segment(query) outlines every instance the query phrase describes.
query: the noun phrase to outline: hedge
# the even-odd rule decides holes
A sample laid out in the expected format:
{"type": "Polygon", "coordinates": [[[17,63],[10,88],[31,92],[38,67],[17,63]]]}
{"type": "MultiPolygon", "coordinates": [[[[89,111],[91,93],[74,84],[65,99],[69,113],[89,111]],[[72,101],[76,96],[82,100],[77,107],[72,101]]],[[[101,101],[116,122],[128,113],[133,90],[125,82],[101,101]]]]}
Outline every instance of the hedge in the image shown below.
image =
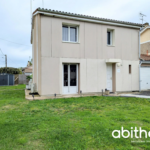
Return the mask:
{"type": "Polygon", "coordinates": [[[2,67],[4,68],[0,68],[0,75],[1,73],[14,74],[21,74],[21,70],[17,68],[7,67],[2,67]]]}

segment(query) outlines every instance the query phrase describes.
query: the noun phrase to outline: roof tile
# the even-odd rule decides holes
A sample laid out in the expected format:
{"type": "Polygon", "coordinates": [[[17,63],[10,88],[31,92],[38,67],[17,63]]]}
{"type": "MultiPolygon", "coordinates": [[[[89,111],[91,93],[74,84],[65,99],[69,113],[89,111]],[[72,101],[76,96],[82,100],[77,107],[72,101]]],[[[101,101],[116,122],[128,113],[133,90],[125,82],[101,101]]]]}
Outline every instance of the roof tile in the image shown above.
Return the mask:
{"type": "Polygon", "coordinates": [[[144,61],[149,61],[150,59],[150,55],[142,54],[141,55],[141,59],[146,60],[144,61]]]}

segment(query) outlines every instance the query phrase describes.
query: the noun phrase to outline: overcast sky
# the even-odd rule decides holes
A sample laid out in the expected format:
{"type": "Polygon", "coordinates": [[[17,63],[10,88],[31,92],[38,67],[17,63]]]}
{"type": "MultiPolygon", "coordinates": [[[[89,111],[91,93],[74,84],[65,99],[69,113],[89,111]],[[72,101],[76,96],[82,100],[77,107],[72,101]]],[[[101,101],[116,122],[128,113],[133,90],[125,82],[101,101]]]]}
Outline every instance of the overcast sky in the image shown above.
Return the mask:
{"type": "MultiPolygon", "coordinates": [[[[0,0],[0,48],[4,54],[6,54],[8,58],[8,67],[25,67],[30,56],[32,58],[32,47],[30,43],[31,24],[30,13],[30,0],[0,0]]],[[[132,22],[141,23],[141,21],[139,18],[139,11],[146,15],[143,22],[150,22],[150,0],[44,0],[44,8],[57,10],[81,14],[84,14],[106,18],[115,19],[119,20],[132,22]]],[[[32,0],[32,11],[39,7],[43,7],[42,0],[32,0]]],[[[5,67],[5,60],[0,50],[0,67],[5,67]]]]}

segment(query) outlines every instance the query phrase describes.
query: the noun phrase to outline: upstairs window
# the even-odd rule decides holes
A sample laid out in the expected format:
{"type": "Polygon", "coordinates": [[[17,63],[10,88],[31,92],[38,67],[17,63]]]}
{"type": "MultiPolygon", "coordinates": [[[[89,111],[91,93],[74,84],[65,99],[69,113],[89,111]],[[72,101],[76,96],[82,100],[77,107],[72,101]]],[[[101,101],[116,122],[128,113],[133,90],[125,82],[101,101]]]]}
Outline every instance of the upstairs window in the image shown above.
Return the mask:
{"type": "Polygon", "coordinates": [[[73,26],[63,25],[62,28],[62,40],[65,42],[78,42],[78,27],[73,26]]]}
{"type": "Polygon", "coordinates": [[[114,30],[108,29],[107,30],[107,45],[110,46],[114,46],[114,30]]]}
{"type": "Polygon", "coordinates": [[[129,65],[129,74],[131,74],[131,65],[129,65]]]}

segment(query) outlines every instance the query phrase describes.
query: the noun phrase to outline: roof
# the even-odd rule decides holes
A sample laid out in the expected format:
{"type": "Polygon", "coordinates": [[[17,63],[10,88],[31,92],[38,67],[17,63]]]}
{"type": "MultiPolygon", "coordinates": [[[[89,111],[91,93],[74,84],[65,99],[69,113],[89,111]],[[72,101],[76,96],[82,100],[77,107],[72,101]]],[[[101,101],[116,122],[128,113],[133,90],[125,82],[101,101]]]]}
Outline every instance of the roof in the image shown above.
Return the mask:
{"type": "Polygon", "coordinates": [[[52,13],[62,15],[68,16],[77,17],[88,19],[98,20],[101,21],[110,22],[122,24],[131,25],[140,27],[144,26],[142,24],[129,22],[117,20],[110,19],[97,17],[93,16],[91,16],[80,14],[73,13],[61,11],[48,9],[40,8],[40,7],[36,9],[33,13],[34,14],[38,11],[48,13],[52,13]]]}
{"type": "Polygon", "coordinates": [[[23,68],[22,67],[22,71],[23,71],[27,69],[32,71],[33,67],[31,66],[23,68]]]}
{"type": "Polygon", "coordinates": [[[140,34],[141,34],[148,29],[150,29],[150,26],[149,26],[145,27],[145,28],[141,30],[140,34]]]}
{"type": "Polygon", "coordinates": [[[32,73],[32,69],[25,69],[24,72],[27,73],[32,73]]]}
{"type": "Polygon", "coordinates": [[[150,55],[143,54],[142,53],[140,58],[146,61],[150,61],[150,55]]]}

